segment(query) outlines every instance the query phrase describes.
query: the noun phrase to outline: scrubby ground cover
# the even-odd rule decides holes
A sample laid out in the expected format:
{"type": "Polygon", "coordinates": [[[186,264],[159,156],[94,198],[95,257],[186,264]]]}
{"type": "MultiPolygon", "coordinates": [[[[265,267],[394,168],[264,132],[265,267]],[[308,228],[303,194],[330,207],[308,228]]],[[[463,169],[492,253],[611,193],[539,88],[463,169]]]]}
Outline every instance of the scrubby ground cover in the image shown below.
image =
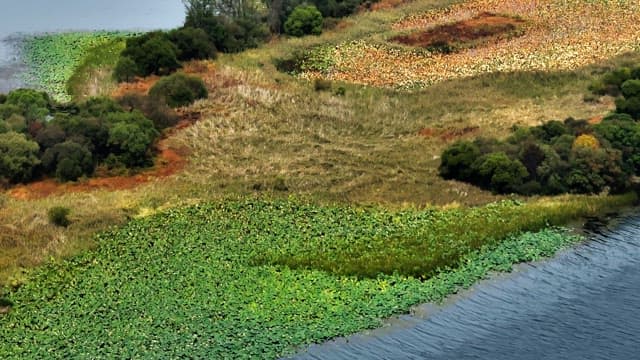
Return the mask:
{"type": "MultiPolygon", "coordinates": [[[[396,19],[385,18],[377,33],[355,36],[330,43],[330,67],[307,71],[304,75],[308,77],[323,76],[333,79],[379,86],[416,88],[455,78],[475,76],[489,72],[520,71],[546,71],[571,70],[624,53],[637,50],[640,43],[639,6],[637,2],[627,1],[562,1],[558,0],[526,1],[474,0],[445,8],[413,12],[400,9],[395,11],[396,19]],[[470,19],[484,12],[520,17],[526,21],[521,35],[502,41],[495,41],[452,54],[433,53],[409,47],[397,47],[387,40],[395,36],[431,29],[447,24],[470,19]]],[[[366,30],[366,25],[353,24],[361,30],[366,30]]]]}
{"type": "Polygon", "coordinates": [[[68,85],[69,81],[74,78],[72,88],[78,86],[76,83],[89,80],[81,74],[91,68],[100,67],[106,65],[112,66],[111,62],[124,47],[123,37],[130,34],[122,32],[95,32],[87,33],[76,32],[72,33],[60,33],[35,36],[25,39],[23,46],[23,56],[28,68],[26,79],[28,84],[46,91],[57,101],[66,102],[72,100],[68,85]],[[74,77],[78,67],[83,68],[74,77]],[[98,48],[98,51],[91,51],[98,48]]]}
{"type": "Polygon", "coordinates": [[[336,275],[314,270],[293,270],[282,266],[251,265],[255,256],[271,249],[296,247],[315,240],[317,230],[331,235],[325,245],[330,248],[346,238],[364,242],[373,233],[384,234],[394,227],[402,234],[410,235],[411,222],[404,226],[394,221],[394,217],[411,218],[429,227],[431,211],[409,211],[401,213],[379,209],[359,209],[344,207],[320,207],[296,201],[234,201],[170,210],[163,214],[132,221],[122,228],[100,235],[97,250],[64,261],[54,262],[32,272],[28,284],[6,295],[4,302],[13,304],[12,312],[0,318],[0,356],[5,359],[58,358],[80,357],[95,358],[131,357],[188,357],[226,359],[275,358],[302,345],[380,325],[380,319],[406,310],[415,303],[440,300],[461,288],[466,288],[492,271],[508,271],[513,263],[537,260],[579,240],[558,229],[509,237],[504,241],[463,255],[460,268],[439,274],[424,282],[398,274],[367,279],[336,275]]]}

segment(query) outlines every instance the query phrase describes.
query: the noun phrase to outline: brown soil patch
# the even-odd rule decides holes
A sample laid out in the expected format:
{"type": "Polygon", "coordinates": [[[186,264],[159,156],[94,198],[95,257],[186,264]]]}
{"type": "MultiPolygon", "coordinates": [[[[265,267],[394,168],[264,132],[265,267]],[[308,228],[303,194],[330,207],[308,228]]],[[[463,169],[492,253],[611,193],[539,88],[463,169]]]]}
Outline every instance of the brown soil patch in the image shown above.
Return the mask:
{"type": "Polygon", "coordinates": [[[601,115],[593,117],[588,120],[589,124],[594,125],[601,123],[604,118],[604,115],[601,115]]]}
{"type": "Polygon", "coordinates": [[[463,128],[448,128],[442,129],[428,128],[424,128],[419,131],[417,135],[427,138],[439,138],[443,141],[450,141],[458,139],[465,136],[477,133],[481,128],[477,126],[468,126],[463,128]]]}
{"type": "Polygon", "coordinates": [[[443,52],[451,52],[461,48],[474,46],[480,43],[514,36],[518,34],[525,21],[510,17],[485,12],[473,18],[435,27],[426,31],[393,38],[392,41],[411,46],[416,46],[443,52]]]}

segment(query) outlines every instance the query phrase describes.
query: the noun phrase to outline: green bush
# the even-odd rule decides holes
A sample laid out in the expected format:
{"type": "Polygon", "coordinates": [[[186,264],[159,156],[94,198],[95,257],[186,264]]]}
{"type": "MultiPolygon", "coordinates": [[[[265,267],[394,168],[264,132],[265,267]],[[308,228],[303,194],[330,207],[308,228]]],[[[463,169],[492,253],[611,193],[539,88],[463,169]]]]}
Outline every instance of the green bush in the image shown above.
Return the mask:
{"type": "Polygon", "coordinates": [[[25,135],[14,132],[0,133],[0,177],[4,178],[13,183],[29,181],[33,177],[34,168],[41,163],[38,157],[39,151],[39,147],[37,143],[28,139],[25,135]]]}
{"type": "Polygon", "coordinates": [[[453,144],[444,151],[441,157],[441,164],[439,168],[439,172],[442,177],[446,179],[455,179],[463,181],[471,181],[475,174],[475,171],[472,167],[473,163],[481,156],[480,148],[474,143],[464,141],[460,141],[453,144]]]}
{"type": "Polygon", "coordinates": [[[184,27],[172,31],[168,33],[169,40],[173,42],[178,49],[178,60],[185,61],[196,59],[207,59],[216,57],[216,49],[208,35],[203,29],[201,29],[190,27],[184,27]]]}
{"type": "Polygon", "coordinates": [[[284,24],[284,29],[286,34],[299,37],[306,35],[318,35],[322,33],[323,19],[322,13],[313,5],[298,5],[289,16],[284,24]]]}
{"type": "Polygon", "coordinates": [[[152,156],[151,147],[158,135],[157,131],[154,127],[152,122],[148,119],[139,111],[134,111],[127,113],[112,113],[107,116],[106,121],[108,124],[108,144],[110,147],[110,153],[117,157],[120,163],[132,168],[150,165],[152,156]]]}
{"type": "Polygon", "coordinates": [[[114,69],[113,75],[115,80],[118,82],[130,82],[134,80],[137,75],[141,73],[141,71],[138,66],[134,60],[127,56],[123,56],[119,58],[119,59],[114,69]]]}
{"type": "Polygon", "coordinates": [[[48,218],[51,224],[61,227],[65,227],[70,226],[71,222],[68,217],[70,213],[70,209],[66,207],[57,206],[49,209],[48,214],[48,218]]]}
{"type": "Polygon", "coordinates": [[[6,104],[18,106],[22,110],[21,113],[28,121],[43,120],[49,114],[50,100],[47,93],[29,89],[18,89],[10,92],[7,96],[6,104]]]}
{"type": "Polygon", "coordinates": [[[46,172],[55,173],[56,178],[62,181],[74,181],[83,176],[91,175],[94,169],[94,163],[92,155],[86,147],[71,140],[67,140],[52,147],[46,150],[42,158],[42,165],[46,172]]]}
{"type": "Polygon", "coordinates": [[[186,106],[192,103],[196,100],[205,98],[208,96],[208,92],[204,83],[201,79],[193,76],[189,76],[181,73],[177,73],[170,76],[163,78],[154,85],[150,90],[149,95],[154,98],[164,99],[169,106],[176,107],[186,106]]]}
{"type": "Polygon", "coordinates": [[[229,53],[236,53],[251,48],[255,48],[265,41],[270,35],[269,30],[265,23],[256,14],[246,14],[236,18],[232,18],[225,16],[215,16],[211,14],[196,17],[188,15],[185,22],[185,27],[191,27],[201,29],[206,33],[216,49],[229,53]]]}
{"type": "Polygon", "coordinates": [[[139,76],[147,76],[152,74],[161,75],[165,75],[170,73],[181,67],[177,59],[178,49],[168,38],[167,34],[160,32],[152,32],[140,36],[127,39],[125,51],[120,56],[124,58],[128,57],[136,64],[139,76]]]}
{"type": "Polygon", "coordinates": [[[481,181],[488,185],[491,189],[500,193],[516,192],[529,175],[524,165],[518,160],[512,160],[503,152],[497,152],[486,155],[478,161],[477,165],[478,173],[481,177],[481,181]]]}
{"type": "Polygon", "coordinates": [[[640,96],[640,80],[632,79],[624,82],[621,87],[621,91],[623,95],[625,98],[636,97],[640,96]]]}

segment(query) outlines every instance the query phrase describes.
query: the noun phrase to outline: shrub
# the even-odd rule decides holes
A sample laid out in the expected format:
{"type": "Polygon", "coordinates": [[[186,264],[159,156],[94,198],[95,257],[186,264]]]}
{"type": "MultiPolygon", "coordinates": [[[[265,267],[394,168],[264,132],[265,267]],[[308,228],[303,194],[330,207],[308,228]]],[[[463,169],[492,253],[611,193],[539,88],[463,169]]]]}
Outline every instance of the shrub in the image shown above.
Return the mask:
{"type": "Polygon", "coordinates": [[[134,60],[127,56],[123,56],[119,58],[119,59],[114,69],[113,75],[115,80],[118,82],[130,82],[134,80],[137,75],[141,73],[141,71],[138,66],[134,60]]]}
{"type": "Polygon", "coordinates": [[[21,115],[23,114],[23,110],[20,106],[11,104],[4,103],[6,104],[0,104],[0,119],[7,119],[14,114],[21,115]]]}
{"type": "Polygon", "coordinates": [[[27,130],[27,122],[24,116],[17,114],[13,114],[5,120],[9,131],[14,131],[20,133],[25,133],[27,130]]]}
{"type": "Polygon", "coordinates": [[[480,150],[476,144],[470,142],[462,141],[453,144],[442,153],[441,164],[439,168],[439,172],[442,177],[446,179],[455,179],[465,181],[470,181],[476,172],[472,169],[472,165],[481,155],[480,150]]]}
{"type": "Polygon", "coordinates": [[[127,40],[125,50],[122,52],[121,57],[129,57],[136,64],[139,76],[147,76],[152,74],[161,75],[169,74],[177,69],[181,66],[177,58],[178,48],[168,39],[166,34],[162,32],[151,32],[138,37],[134,37],[127,40]]]}
{"type": "Polygon", "coordinates": [[[616,112],[621,113],[627,114],[636,119],[640,119],[640,95],[639,97],[621,98],[616,99],[616,112]]]}
{"type": "Polygon", "coordinates": [[[208,92],[202,79],[195,77],[179,73],[160,79],[151,89],[149,93],[151,97],[164,99],[169,106],[174,107],[186,106],[192,103],[196,100],[205,98],[208,96],[208,92]]]}
{"type": "Polygon", "coordinates": [[[7,99],[7,95],[5,94],[0,94],[0,105],[4,104],[5,103],[7,99]]]}
{"type": "Polygon", "coordinates": [[[0,177],[5,178],[13,183],[28,181],[32,178],[34,168],[40,164],[40,160],[38,159],[39,147],[37,143],[27,139],[25,135],[14,132],[0,133],[0,177]]]}
{"type": "Polygon", "coordinates": [[[216,57],[216,49],[208,35],[204,30],[191,27],[183,27],[169,32],[168,37],[174,43],[178,49],[178,60],[185,61],[196,59],[207,59],[216,57]]]}
{"type": "Polygon", "coordinates": [[[71,222],[68,217],[70,213],[70,209],[66,207],[56,206],[48,210],[48,218],[51,224],[61,227],[65,227],[69,226],[71,222]]]}
{"type": "Polygon", "coordinates": [[[39,144],[41,150],[45,151],[50,148],[59,143],[63,143],[67,136],[61,127],[55,124],[48,124],[45,128],[40,131],[35,138],[36,142],[39,144]]]}
{"type": "Polygon", "coordinates": [[[599,141],[592,135],[584,134],[577,137],[576,138],[573,143],[572,148],[574,150],[578,148],[584,148],[597,149],[601,146],[600,145],[599,141]]]}
{"type": "Polygon", "coordinates": [[[185,22],[185,27],[191,27],[201,29],[206,33],[216,49],[224,52],[233,53],[256,47],[267,39],[270,34],[269,30],[265,23],[255,14],[249,13],[233,18],[225,16],[215,16],[212,13],[195,17],[188,14],[185,22]]]}
{"type": "Polygon", "coordinates": [[[621,89],[623,96],[627,98],[640,96],[640,80],[633,79],[625,81],[622,85],[621,89]]]}
{"type": "Polygon", "coordinates": [[[18,89],[10,92],[7,96],[6,104],[18,106],[22,110],[21,113],[28,121],[43,120],[49,113],[50,100],[48,94],[45,92],[29,89],[18,89]]]}
{"type": "Polygon", "coordinates": [[[54,173],[56,177],[61,181],[74,181],[82,176],[89,175],[94,171],[94,164],[92,155],[86,147],[71,140],[67,140],[46,150],[42,158],[42,164],[46,172],[54,173]]]}
{"type": "Polygon", "coordinates": [[[139,110],[149,119],[153,122],[156,129],[161,130],[176,125],[180,119],[177,113],[167,105],[165,101],[156,97],[146,96],[135,93],[127,93],[118,99],[119,104],[128,111],[139,110]]]}
{"type": "Polygon", "coordinates": [[[596,149],[584,147],[578,147],[572,151],[570,159],[570,171],[566,179],[566,183],[572,192],[581,193],[600,193],[607,187],[614,191],[621,191],[628,187],[629,176],[622,171],[622,159],[620,151],[616,150],[602,149],[596,149]]]}
{"type": "Polygon", "coordinates": [[[158,133],[155,129],[152,122],[148,119],[139,111],[134,111],[127,113],[112,113],[107,116],[106,121],[108,124],[108,144],[113,155],[117,157],[118,161],[128,167],[137,167],[149,165],[151,158],[151,146],[158,135],[158,133]]]}
{"type": "Polygon", "coordinates": [[[318,35],[322,33],[323,19],[322,13],[313,5],[299,5],[292,12],[287,19],[284,25],[285,34],[298,37],[306,35],[318,35]]]}
{"type": "Polygon", "coordinates": [[[477,165],[478,173],[482,178],[482,181],[489,185],[490,189],[500,193],[517,191],[518,188],[529,175],[524,165],[519,160],[512,160],[503,152],[495,152],[487,155],[480,159],[477,165]]]}

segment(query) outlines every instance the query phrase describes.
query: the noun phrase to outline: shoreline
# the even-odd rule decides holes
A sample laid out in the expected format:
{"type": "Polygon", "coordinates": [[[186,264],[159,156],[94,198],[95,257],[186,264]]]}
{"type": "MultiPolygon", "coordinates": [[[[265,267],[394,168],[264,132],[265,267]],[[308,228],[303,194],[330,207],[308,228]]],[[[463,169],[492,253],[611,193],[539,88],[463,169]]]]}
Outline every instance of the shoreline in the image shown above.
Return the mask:
{"type": "MultiPolygon", "coordinates": [[[[374,342],[394,344],[393,337],[404,332],[415,331],[420,325],[436,319],[440,315],[453,310],[463,302],[472,302],[477,295],[482,291],[508,281],[512,281],[533,269],[546,266],[565,257],[570,256],[597,240],[594,235],[599,229],[619,227],[628,219],[638,213],[639,207],[635,206],[622,208],[616,213],[593,218],[583,218],[587,221],[582,226],[566,225],[564,237],[573,239],[556,247],[551,254],[529,261],[517,261],[512,263],[510,269],[504,270],[489,269],[485,276],[474,281],[467,287],[463,286],[440,300],[424,302],[413,305],[407,311],[385,318],[379,327],[363,330],[349,335],[336,337],[325,341],[302,346],[296,349],[294,353],[281,357],[281,359],[309,359],[320,360],[328,352],[333,355],[352,356],[356,354],[349,354],[349,348],[365,349],[374,342]]],[[[454,276],[469,263],[464,266],[441,273],[437,276],[454,276]]],[[[480,255],[490,255],[505,244],[500,243],[493,249],[479,251],[480,255]]],[[[537,232],[514,235],[515,238],[527,234],[537,234],[554,230],[548,227],[537,232]]],[[[504,242],[513,240],[510,238],[504,242]]]]}

